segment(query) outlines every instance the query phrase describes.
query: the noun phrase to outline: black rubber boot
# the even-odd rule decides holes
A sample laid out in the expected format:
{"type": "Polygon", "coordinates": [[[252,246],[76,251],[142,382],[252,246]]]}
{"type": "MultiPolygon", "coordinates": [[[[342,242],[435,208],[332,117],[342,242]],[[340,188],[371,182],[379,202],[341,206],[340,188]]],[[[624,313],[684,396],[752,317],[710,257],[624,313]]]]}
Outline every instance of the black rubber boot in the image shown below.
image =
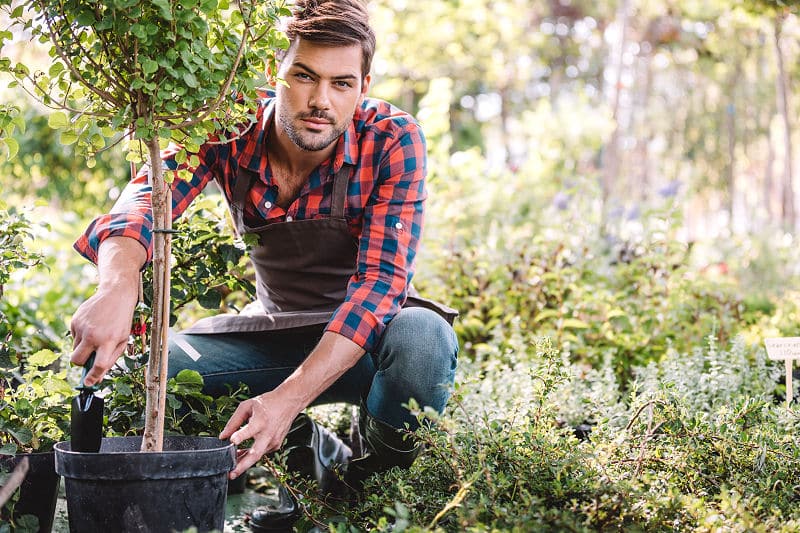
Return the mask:
{"type": "MultiPolygon", "coordinates": [[[[315,479],[321,492],[327,494],[343,491],[343,484],[336,472],[339,467],[346,464],[352,455],[351,449],[333,433],[316,423],[303,413],[294,420],[286,439],[283,449],[287,452],[287,469],[310,481],[315,479]]],[[[281,486],[278,493],[279,505],[259,507],[252,512],[250,522],[251,529],[256,532],[291,531],[291,526],[301,515],[301,508],[286,488],[281,486]]]]}
{"type": "Polygon", "coordinates": [[[372,474],[388,470],[395,466],[405,469],[409,468],[422,451],[423,444],[417,441],[409,431],[396,428],[372,416],[367,410],[366,406],[362,401],[360,415],[360,427],[361,435],[366,444],[366,453],[361,457],[352,461],[348,464],[345,476],[345,482],[349,487],[357,492],[361,491],[364,480],[372,474]]]}

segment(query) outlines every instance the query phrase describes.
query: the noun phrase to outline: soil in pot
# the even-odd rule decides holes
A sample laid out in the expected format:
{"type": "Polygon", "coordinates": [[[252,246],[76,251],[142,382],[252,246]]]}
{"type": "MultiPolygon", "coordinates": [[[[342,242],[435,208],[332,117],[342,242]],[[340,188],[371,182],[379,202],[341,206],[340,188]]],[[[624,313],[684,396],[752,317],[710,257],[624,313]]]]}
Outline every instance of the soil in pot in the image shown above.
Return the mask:
{"type": "Polygon", "coordinates": [[[58,443],[55,448],[55,469],[64,478],[70,531],[75,533],[140,532],[161,532],[182,531],[194,526],[201,532],[224,529],[227,488],[227,473],[234,467],[234,447],[230,443],[209,437],[165,436],[163,452],[140,452],[141,437],[124,437],[104,438],[99,453],[72,452],[69,441],[58,443]]]}
{"type": "Polygon", "coordinates": [[[20,488],[20,493],[14,508],[14,516],[19,517],[25,515],[33,515],[37,517],[39,522],[39,533],[49,533],[52,528],[58,492],[60,478],[54,467],[54,452],[44,452],[42,453],[33,453],[19,454],[12,456],[0,456],[0,469],[11,472],[23,458],[27,456],[29,463],[29,470],[20,488]]]}

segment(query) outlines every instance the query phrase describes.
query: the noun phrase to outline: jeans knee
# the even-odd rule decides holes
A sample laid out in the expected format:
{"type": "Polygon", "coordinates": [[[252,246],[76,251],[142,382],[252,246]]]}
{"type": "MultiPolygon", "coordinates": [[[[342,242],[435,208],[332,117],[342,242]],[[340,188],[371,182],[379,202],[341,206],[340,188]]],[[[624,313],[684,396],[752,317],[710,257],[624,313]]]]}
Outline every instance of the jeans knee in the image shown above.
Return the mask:
{"type": "MultiPolygon", "coordinates": [[[[457,362],[458,342],[454,330],[443,318],[433,311],[419,307],[403,308],[388,325],[381,343],[383,349],[392,360],[386,362],[409,367],[409,371],[421,377],[430,377],[440,383],[445,382],[452,383],[457,362]]],[[[384,366],[378,361],[379,368],[384,366]]]]}

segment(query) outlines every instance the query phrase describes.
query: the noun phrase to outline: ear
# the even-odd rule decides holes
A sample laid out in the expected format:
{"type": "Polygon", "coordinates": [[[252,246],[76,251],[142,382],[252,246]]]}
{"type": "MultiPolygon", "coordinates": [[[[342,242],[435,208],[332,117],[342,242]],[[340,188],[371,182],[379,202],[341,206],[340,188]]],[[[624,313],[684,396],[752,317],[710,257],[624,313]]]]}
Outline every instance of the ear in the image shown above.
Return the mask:
{"type": "Polygon", "coordinates": [[[371,75],[367,74],[362,81],[361,92],[359,96],[359,105],[366,96],[371,82],[371,75]]]}

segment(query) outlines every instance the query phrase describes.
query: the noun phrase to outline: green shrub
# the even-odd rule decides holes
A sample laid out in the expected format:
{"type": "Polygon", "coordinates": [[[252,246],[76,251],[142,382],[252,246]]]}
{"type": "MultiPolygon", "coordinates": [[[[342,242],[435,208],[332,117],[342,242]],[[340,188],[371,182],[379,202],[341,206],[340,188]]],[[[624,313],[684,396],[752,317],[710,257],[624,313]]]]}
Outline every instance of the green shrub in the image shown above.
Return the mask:
{"type": "MultiPolygon", "coordinates": [[[[466,363],[449,412],[438,420],[435,429],[421,431],[428,452],[407,472],[396,470],[371,478],[359,506],[336,509],[352,528],[400,531],[691,531],[704,530],[791,531],[800,526],[796,487],[800,484],[800,447],[795,437],[800,425],[798,413],[773,403],[775,368],[765,360],[764,353],[737,341],[731,350],[721,350],[711,341],[706,349],[680,354],[672,350],[662,361],[636,370],[634,383],[623,393],[608,368],[588,371],[570,363],[548,342],[540,340],[514,363],[466,363]],[[577,410],[571,403],[579,403],[577,419],[591,418],[594,424],[589,440],[577,440],[564,415],[577,410]]],[[[332,511],[310,498],[313,519],[324,523],[332,511]]]]}
{"type": "Polygon", "coordinates": [[[66,379],[66,371],[55,372],[47,368],[59,358],[59,354],[47,350],[43,350],[26,358],[26,368],[25,372],[8,371],[0,375],[0,455],[12,455],[18,453],[51,451],[54,444],[64,439],[69,432],[69,403],[75,392],[66,379]]]}

